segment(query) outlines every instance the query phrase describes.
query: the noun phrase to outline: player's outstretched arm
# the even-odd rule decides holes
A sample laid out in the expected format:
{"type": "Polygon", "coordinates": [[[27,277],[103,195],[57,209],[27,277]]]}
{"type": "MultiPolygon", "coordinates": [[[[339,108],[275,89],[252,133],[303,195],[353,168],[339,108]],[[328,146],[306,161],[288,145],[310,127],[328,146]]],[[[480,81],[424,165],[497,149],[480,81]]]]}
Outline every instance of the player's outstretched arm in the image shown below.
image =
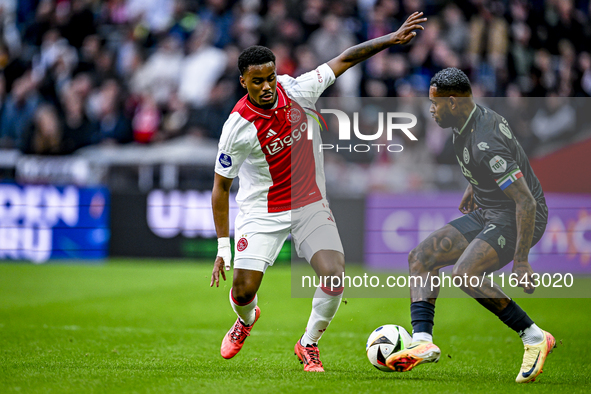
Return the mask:
{"type": "Polygon", "coordinates": [[[414,12],[397,31],[362,43],[349,48],[338,56],[327,63],[331,68],[337,78],[347,70],[353,66],[367,59],[381,51],[394,45],[407,43],[416,36],[415,30],[424,30],[420,23],[426,22],[427,18],[422,18],[423,12],[414,12]]]}
{"type": "Polygon", "coordinates": [[[220,272],[224,282],[226,279],[224,268],[229,271],[231,260],[231,252],[229,236],[229,195],[233,179],[227,178],[215,173],[214,184],[212,192],[212,204],[213,214],[216,231],[218,238],[218,254],[215,261],[211,279],[210,288],[215,284],[219,288],[219,282],[220,272]]]}
{"type": "Polygon", "coordinates": [[[530,294],[534,292],[535,288],[532,282],[531,276],[533,271],[528,261],[528,257],[532,242],[535,225],[536,202],[527,185],[525,178],[521,177],[504,190],[505,194],[514,200],[516,204],[516,213],[517,235],[516,248],[514,258],[513,273],[517,273],[519,286],[524,288],[524,292],[530,294]]]}

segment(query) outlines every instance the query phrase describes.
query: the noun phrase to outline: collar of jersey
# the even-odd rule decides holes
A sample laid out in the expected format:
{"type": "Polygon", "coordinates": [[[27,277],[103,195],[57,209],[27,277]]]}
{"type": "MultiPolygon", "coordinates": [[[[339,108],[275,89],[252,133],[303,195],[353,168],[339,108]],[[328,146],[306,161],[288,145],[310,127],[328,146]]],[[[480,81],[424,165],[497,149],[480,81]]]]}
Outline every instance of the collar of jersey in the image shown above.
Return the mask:
{"type": "Polygon", "coordinates": [[[247,98],[246,103],[247,108],[254,114],[260,117],[268,119],[279,109],[284,107],[290,104],[290,101],[282,87],[280,83],[277,83],[277,100],[273,108],[269,109],[264,109],[253,105],[247,98]]]}
{"type": "Polygon", "coordinates": [[[464,130],[470,122],[471,120],[473,115],[477,108],[477,105],[475,104],[473,109],[470,114],[462,128],[459,130],[458,134],[461,135],[464,130]]]}

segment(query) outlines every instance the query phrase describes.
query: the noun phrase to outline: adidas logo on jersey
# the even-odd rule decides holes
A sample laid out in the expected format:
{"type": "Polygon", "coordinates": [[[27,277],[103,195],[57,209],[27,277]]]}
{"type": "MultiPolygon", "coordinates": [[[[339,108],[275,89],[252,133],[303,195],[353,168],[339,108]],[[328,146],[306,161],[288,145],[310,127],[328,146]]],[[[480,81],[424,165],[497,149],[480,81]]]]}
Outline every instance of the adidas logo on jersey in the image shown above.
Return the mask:
{"type": "Polygon", "coordinates": [[[277,133],[271,129],[270,129],[268,133],[266,134],[266,138],[270,138],[276,135],[277,135],[277,133]]]}

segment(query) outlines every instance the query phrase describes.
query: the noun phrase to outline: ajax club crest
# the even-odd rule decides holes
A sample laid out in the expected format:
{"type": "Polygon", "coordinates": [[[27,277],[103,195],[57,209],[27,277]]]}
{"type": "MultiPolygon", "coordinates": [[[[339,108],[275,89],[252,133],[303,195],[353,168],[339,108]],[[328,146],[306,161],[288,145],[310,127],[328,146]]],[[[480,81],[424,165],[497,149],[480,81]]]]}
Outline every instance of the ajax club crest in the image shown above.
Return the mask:
{"type": "Polygon", "coordinates": [[[240,252],[244,251],[247,247],[248,246],[248,242],[246,238],[245,237],[241,237],[237,244],[237,250],[240,252]]]}
{"type": "Polygon", "coordinates": [[[298,123],[301,119],[302,115],[300,110],[297,108],[293,108],[292,106],[287,112],[287,119],[292,123],[298,123]]]}

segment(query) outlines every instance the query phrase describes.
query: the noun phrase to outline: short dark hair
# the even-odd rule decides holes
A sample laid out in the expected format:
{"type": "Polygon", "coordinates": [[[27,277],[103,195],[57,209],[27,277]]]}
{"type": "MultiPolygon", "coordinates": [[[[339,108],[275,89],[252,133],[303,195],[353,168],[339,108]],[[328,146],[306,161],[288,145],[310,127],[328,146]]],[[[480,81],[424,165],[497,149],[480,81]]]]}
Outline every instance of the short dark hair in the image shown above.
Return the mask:
{"type": "Polygon", "coordinates": [[[457,93],[472,94],[471,84],[465,73],[461,69],[450,67],[452,68],[447,68],[440,71],[434,75],[430,82],[430,86],[436,87],[439,94],[448,94],[457,93]]]}
{"type": "Polygon", "coordinates": [[[272,51],[268,48],[263,46],[254,45],[247,48],[240,53],[238,60],[238,67],[242,76],[250,65],[258,65],[265,64],[269,62],[275,63],[276,58],[272,51]]]}

